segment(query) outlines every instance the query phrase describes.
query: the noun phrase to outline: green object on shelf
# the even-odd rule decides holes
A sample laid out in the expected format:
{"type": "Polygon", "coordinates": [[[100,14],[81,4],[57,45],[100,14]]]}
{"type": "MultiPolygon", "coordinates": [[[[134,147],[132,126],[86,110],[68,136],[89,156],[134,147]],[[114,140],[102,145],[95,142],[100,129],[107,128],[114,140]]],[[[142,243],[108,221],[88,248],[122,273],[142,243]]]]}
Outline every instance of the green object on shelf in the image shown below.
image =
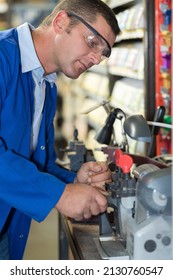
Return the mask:
{"type": "MultiPolygon", "coordinates": [[[[164,123],[168,124],[172,124],[172,116],[168,115],[165,115],[163,120],[164,122],[164,123]]],[[[164,129],[170,131],[170,128],[166,128],[164,129]]]]}

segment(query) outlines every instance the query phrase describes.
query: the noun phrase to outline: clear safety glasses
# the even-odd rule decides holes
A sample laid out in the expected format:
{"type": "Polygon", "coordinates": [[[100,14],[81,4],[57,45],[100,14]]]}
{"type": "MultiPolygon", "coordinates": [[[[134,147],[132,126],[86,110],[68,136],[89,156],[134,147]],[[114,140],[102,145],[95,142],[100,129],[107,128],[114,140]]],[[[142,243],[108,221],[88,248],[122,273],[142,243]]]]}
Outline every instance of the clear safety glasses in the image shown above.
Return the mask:
{"type": "Polygon", "coordinates": [[[82,18],[76,14],[72,12],[68,12],[67,15],[70,17],[74,17],[76,18],[82,23],[91,31],[92,31],[92,34],[87,34],[87,31],[84,35],[85,40],[89,48],[92,49],[93,52],[101,52],[102,54],[101,60],[102,60],[109,57],[111,53],[111,47],[107,40],[96,30],[88,23],[82,18]]]}

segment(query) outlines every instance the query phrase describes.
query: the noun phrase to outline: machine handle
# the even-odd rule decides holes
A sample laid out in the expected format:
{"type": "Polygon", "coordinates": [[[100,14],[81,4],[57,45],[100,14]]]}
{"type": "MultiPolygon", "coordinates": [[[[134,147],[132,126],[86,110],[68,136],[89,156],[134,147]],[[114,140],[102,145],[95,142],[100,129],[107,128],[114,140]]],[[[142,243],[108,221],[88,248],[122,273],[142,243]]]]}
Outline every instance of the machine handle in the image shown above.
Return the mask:
{"type": "MultiPolygon", "coordinates": [[[[157,107],[154,118],[154,122],[160,122],[162,123],[164,118],[165,112],[165,108],[164,106],[161,106],[157,107]]],[[[153,126],[151,132],[152,135],[158,135],[160,127],[158,126],[153,126]]]]}
{"type": "Polygon", "coordinates": [[[133,164],[133,159],[128,155],[122,155],[119,160],[119,167],[121,167],[123,171],[123,173],[128,174],[126,173],[130,173],[130,170],[133,164]]]}
{"type": "MultiPolygon", "coordinates": [[[[160,128],[159,126],[152,126],[151,133],[152,137],[150,145],[149,145],[147,153],[148,157],[154,157],[156,153],[156,136],[158,135],[160,128]]],[[[166,110],[164,106],[158,106],[156,110],[154,118],[154,122],[159,122],[163,123],[165,113],[165,109],[166,110]]]]}
{"type": "Polygon", "coordinates": [[[122,169],[123,173],[130,173],[130,170],[133,164],[133,160],[132,157],[126,154],[122,154],[124,153],[119,149],[120,150],[116,150],[115,154],[115,158],[116,166],[120,167],[122,169]]]}

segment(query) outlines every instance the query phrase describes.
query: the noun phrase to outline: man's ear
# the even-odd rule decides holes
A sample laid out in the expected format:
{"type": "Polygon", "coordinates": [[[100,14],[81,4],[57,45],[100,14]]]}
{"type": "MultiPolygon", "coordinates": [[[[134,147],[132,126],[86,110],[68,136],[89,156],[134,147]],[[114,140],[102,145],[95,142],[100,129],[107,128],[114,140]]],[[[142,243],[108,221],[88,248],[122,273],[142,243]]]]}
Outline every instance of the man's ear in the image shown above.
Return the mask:
{"type": "Polygon", "coordinates": [[[67,11],[61,10],[63,11],[58,12],[56,16],[54,18],[52,22],[52,25],[56,33],[60,33],[67,29],[68,26],[70,21],[68,16],[66,12],[67,11]]]}

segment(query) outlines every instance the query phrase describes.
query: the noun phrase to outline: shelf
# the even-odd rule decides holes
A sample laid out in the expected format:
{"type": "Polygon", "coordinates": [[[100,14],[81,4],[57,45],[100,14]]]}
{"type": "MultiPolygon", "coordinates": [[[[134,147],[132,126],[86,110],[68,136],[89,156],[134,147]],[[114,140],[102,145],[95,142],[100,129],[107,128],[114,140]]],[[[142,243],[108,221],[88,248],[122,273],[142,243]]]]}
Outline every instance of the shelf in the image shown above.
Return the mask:
{"type": "Polygon", "coordinates": [[[144,82],[142,81],[127,78],[123,78],[115,83],[114,87],[112,92],[110,105],[114,107],[120,107],[126,114],[131,115],[139,113],[143,115],[144,115],[144,82]]]}
{"type": "Polygon", "coordinates": [[[136,30],[129,30],[131,31],[124,30],[120,33],[122,34],[118,36],[116,40],[116,42],[120,42],[124,40],[142,39],[144,38],[144,31],[145,33],[144,29],[140,29],[136,30]]]}
{"type": "Polygon", "coordinates": [[[136,79],[143,80],[144,78],[144,53],[143,44],[141,43],[135,43],[133,44],[124,44],[120,46],[117,46],[112,49],[112,53],[108,61],[108,71],[110,74],[124,77],[128,77],[136,79]]]}
{"type": "Polygon", "coordinates": [[[137,72],[133,71],[130,69],[125,68],[121,67],[112,66],[110,67],[109,68],[109,73],[112,75],[124,77],[127,77],[139,80],[143,80],[144,79],[144,75],[143,71],[141,72],[137,72]]]}
{"type": "Polygon", "coordinates": [[[144,6],[142,3],[138,3],[140,4],[137,4],[120,12],[116,15],[119,26],[121,31],[129,31],[143,29],[145,28],[144,22],[144,6]]]}

